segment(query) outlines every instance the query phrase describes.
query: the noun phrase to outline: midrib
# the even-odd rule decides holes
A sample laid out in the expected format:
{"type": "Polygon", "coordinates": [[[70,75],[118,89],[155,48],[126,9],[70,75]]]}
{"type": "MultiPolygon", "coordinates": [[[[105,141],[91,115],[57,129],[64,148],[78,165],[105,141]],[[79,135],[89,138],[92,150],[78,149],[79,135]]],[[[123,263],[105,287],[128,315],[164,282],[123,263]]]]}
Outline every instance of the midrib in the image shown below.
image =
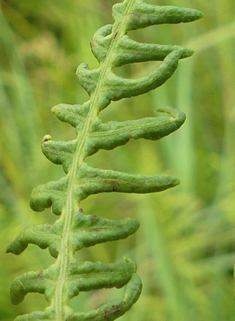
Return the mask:
{"type": "Polygon", "coordinates": [[[70,249],[68,244],[70,232],[70,226],[72,222],[73,214],[73,200],[75,197],[73,190],[76,180],[76,174],[83,164],[85,147],[88,139],[90,130],[99,112],[99,108],[98,104],[100,97],[100,90],[103,86],[104,81],[110,71],[111,67],[110,59],[111,53],[115,48],[117,41],[125,32],[125,27],[127,19],[127,15],[137,0],[131,0],[123,16],[125,16],[119,25],[118,23],[114,31],[112,29],[112,34],[118,34],[113,40],[109,49],[105,60],[100,64],[100,74],[95,91],[92,94],[90,100],[90,109],[84,126],[78,140],[77,147],[69,174],[70,178],[68,187],[66,207],[63,210],[61,215],[64,219],[64,229],[61,242],[61,251],[57,259],[60,272],[55,292],[55,317],[56,321],[63,321],[63,307],[66,302],[63,302],[63,289],[66,279],[66,273],[69,263],[69,258],[73,249],[70,249]]]}

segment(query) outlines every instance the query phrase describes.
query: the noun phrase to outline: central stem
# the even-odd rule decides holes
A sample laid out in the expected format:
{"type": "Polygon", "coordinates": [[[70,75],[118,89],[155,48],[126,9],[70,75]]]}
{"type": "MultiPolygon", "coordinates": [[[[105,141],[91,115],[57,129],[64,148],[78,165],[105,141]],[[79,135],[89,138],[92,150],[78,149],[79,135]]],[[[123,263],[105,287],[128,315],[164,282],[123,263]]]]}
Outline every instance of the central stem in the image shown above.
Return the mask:
{"type": "Polygon", "coordinates": [[[67,202],[61,213],[61,219],[64,220],[64,228],[61,243],[61,250],[57,259],[57,264],[59,271],[58,280],[55,291],[55,321],[64,321],[63,316],[63,308],[65,304],[68,304],[69,299],[63,295],[64,291],[64,287],[68,273],[69,265],[73,256],[72,248],[69,244],[70,227],[73,221],[73,217],[74,213],[77,208],[77,205],[80,200],[76,198],[74,191],[75,182],[77,178],[77,174],[83,163],[86,156],[85,153],[85,149],[91,128],[100,111],[99,103],[101,100],[101,90],[106,79],[111,69],[111,53],[115,48],[118,39],[125,34],[125,27],[128,17],[128,13],[137,0],[131,0],[126,8],[126,12],[124,13],[122,21],[114,25],[112,30],[113,38],[105,60],[100,65],[100,75],[95,90],[91,95],[89,112],[82,131],[77,140],[77,146],[71,168],[68,174],[70,179],[69,180],[67,195],[67,202]]]}

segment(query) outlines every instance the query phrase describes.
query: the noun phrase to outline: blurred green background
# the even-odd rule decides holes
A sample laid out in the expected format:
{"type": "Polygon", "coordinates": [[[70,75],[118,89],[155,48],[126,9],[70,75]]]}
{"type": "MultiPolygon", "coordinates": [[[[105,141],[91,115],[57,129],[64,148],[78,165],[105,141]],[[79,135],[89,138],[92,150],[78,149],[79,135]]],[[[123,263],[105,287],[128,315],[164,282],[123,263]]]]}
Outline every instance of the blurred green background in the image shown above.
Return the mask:
{"type": "MultiPolygon", "coordinates": [[[[152,174],[169,173],[181,179],[180,186],[162,193],[149,195],[130,195],[120,194],[92,196],[82,203],[85,212],[111,218],[137,217],[142,225],[136,235],[121,241],[100,245],[84,250],[77,254],[78,261],[91,260],[102,260],[106,262],[120,262],[123,256],[129,256],[137,262],[138,270],[144,285],[143,292],[138,302],[120,321],[206,321],[232,321],[235,317],[235,309],[233,289],[233,265],[235,261],[235,150],[234,146],[235,136],[235,11],[234,0],[178,0],[149,0],[152,4],[165,5],[170,4],[200,9],[204,14],[204,19],[190,24],[155,26],[148,29],[131,32],[130,36],[139,41],[183,45],[193,49],[197,52],[192,58],[181,61],[177,72],[164,86],[146,95],[113,103],[100,115],[103,120],[125,120],[154,115],[154,110],[167,105],[178,108],[187,114],[187,121],[180,130],[156,143],[143,140],[133,141],[112,151],[101,151],[89,159],[88,163],[96,166],[135,173],[152,174]]],[[[56,0],[1,0],[0,29],[0,225],[0,320],[13,320],[16,315],[43,309],[47,306],[44,296],[30,293],[20,305],[13,307],[9,299],[9,286],[15,277],[29,271],[48,267],[53,261],[47,250],[41,250],[32,245],[18,257],[4,253],[8,243],[27,225],[55,221],[55,216],[48,210],[42,213],[34,213],[28,206],[31,189],[39,184],[60,178],[63,174],[61,167],[52,164],[41,154],[40,143],[43,136],[48,133],[56,140],[68,140],[74,137],[74,130],[67,124],[60,123],[49,110],[58,103],[83,103],[88,97],[85,91],[78,86],[75,75],[77,64],[87,62],[92,69],[99,66],[90,51],[89,42],[95,31],[104,24],[112,23],[111,10],[114,0],[56,0]]],[[[92,293],[83,293],[71,301],[71,306],[78,310],[88,310],[119,294],[121,290],[104,290],[92,293]]],[[[140,77],[155,67],[156,63],[143,63],[120,68],[117,73],[125,76],[140,77]]]]}

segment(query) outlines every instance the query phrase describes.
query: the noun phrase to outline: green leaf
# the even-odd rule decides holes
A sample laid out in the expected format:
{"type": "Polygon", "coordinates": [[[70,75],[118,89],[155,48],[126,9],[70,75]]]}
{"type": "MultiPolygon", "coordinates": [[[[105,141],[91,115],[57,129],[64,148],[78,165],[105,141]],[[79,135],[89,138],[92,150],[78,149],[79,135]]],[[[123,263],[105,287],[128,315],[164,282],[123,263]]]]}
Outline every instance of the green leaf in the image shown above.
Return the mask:
{"type": "Polygon", "coordinates": [[[159,192],[179,184],[179,179],[166,175],[139,175],[90,167],[86,163],[87,158],[102,149],[109,150],[125,144],[131,139],[141,139],[158,140],[178,129],[185,122],[185,114],[167,106],[159,110],[160,116],[120,122],[114,121],[103,123],[98,114],[113,101],[141,95],[162,85],[172,76],[178,65],[179,60],[191,56],[194,51],[174,45],[146,44],[137,42],[129,38],[128,31],[159,24],[189,22],[201,18],[202,14],[196,10],[167,6],[156,6],[148,4],[143,0],[126,0],[113,6],[114,23],[103,27],[96,32],[91,42],[91,49],[100,66],[91,71],[86,63],[80,64],[76,72],[79,84],[85,89],[89,96],[89,100],[82,104],[70,105],[62,104],[55,106],[52,110],[59,120],[66,122],[75,128],[76,139],[66,142],[52,140],[50,135],[43,136],[42,151],[51,162],[63,166],[66,176],[57,181],[52,181],[34,188],[31,195],[30,205],[33,210],[40,211],[50,207],[55,214],[60,216],[53,224],[35,225],[26,228],[8,245],[7,253],[20,254],[30,244],[38,245],[42,249],[49,248],[50,253],[55,259],[55,263],[46,269],[36,272],[28,272],[14,280],[11,287],[11,299],[14,305],[20,303],[28,292],[43,293],[50,304],[43,312],[36,311],[16,318],[15,321],[89,321],[108,321],[115,320],[131,308],[141,294],[142,284],[136,272],[136,265],[126,257],[122,263],[109,264],[101,262],[86,262],[78,264],[75,258],[75,252],[85,247],[89,247],[99,243],[123,239],[135,233],[140,226],[136,219],[128,218],[117,220],[99,218],[94,215],[85,215],[80,207],[80,202],[91,195],[104,192],[141,193],[159,192]],[[124,298],[113,300],[87,313],[75,312],[69,307],[69,301],[81,291],[88,291],[96,289],[115,287],[119,288],[125,286],[124,298]],[[158,66],[141,78],[131,79],[118,76],[114,69],[127,64],[147,61],[160,61],[158,66]]]}

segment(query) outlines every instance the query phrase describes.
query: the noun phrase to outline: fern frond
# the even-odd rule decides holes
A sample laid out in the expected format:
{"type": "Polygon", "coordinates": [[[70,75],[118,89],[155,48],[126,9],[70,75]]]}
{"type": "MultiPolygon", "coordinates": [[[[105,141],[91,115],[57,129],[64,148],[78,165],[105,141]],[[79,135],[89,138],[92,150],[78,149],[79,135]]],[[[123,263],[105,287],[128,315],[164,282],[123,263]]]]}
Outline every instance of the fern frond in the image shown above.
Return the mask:
{"type": "Polygon", "coordinates": [[[171,6],[152,6],[141,0],[127,0],[113,6],[114,24],[105,26],[96,32],[91,42],[91,49],[100,64],[99,68],[91,71],[85,63],[79,66],[76,73],[80,84],[89,94],[90,99],[82,105],[58,105],[51,110],[62,121],[71,124],[75,129],[77,138],[68,142],[54,142],[48,134],[42,140],[42,151],[51,162],[62,165],[66,175],[62,179],[38,186],[33,190],[30,203],[33,210],[42,211],[50,206],[53,212],[61,217],[54,223],[27,227],[7,248],[7,252],[18,254],[25,250],[30,243],[35,244],[44,249],[48,247],[51,254],[56,260],[52,266],[39,272],[29,272],[15,279],[11,287],[11,299],[14,305],[20,303],[28,292],[43,293],[51,305],[43,311],[17,317],[16,321],[45,320],[64,321],[101,320],[115,320],[126,312],[137,300],[141,292],[142,284],[136,272],[136,265],[129,259],[124,259],[124,263],[108,264],[100,262],[85,262],[79,265],[74,258],[75,251],[101,243],[125,238],[136,232],[139,226],[138,221],[130,218],[119,220],[104,219],[91,215],[84,214],[80,207],[79,203],[90,195],[106,192],[143,193],[159,192],[179,184],[178,179],[165,175],[160,176],[136,175],[90,167],[86,163],[86,158],[96,153],[101,149],[110,150],[127,143],[131,139],[141,139],[158,140],[176,130],[183,124],[185,117],[183,113],[168,107],[159,110],[160,116],[120,122],[115,121],[103,123],[99,117],[99,113],[114,101],[143,94],[162,85],[175,72],[179,60],[193,55],[193,51],[176,46],[138,43],[128,37],[126,32],[158,24],[188,22],[199,19],[202,15],[199,11],[171,6]],[[74,312],[68,305],[70,300],[80,292],[113,287],[119,288],[126,286],[123,298],[115,300],[87,313],[74,312]],[[127,79],[116,75],[113,69],[127,64],[146,61],[163,61],[151,72],[140,79],[127,79]]]}

